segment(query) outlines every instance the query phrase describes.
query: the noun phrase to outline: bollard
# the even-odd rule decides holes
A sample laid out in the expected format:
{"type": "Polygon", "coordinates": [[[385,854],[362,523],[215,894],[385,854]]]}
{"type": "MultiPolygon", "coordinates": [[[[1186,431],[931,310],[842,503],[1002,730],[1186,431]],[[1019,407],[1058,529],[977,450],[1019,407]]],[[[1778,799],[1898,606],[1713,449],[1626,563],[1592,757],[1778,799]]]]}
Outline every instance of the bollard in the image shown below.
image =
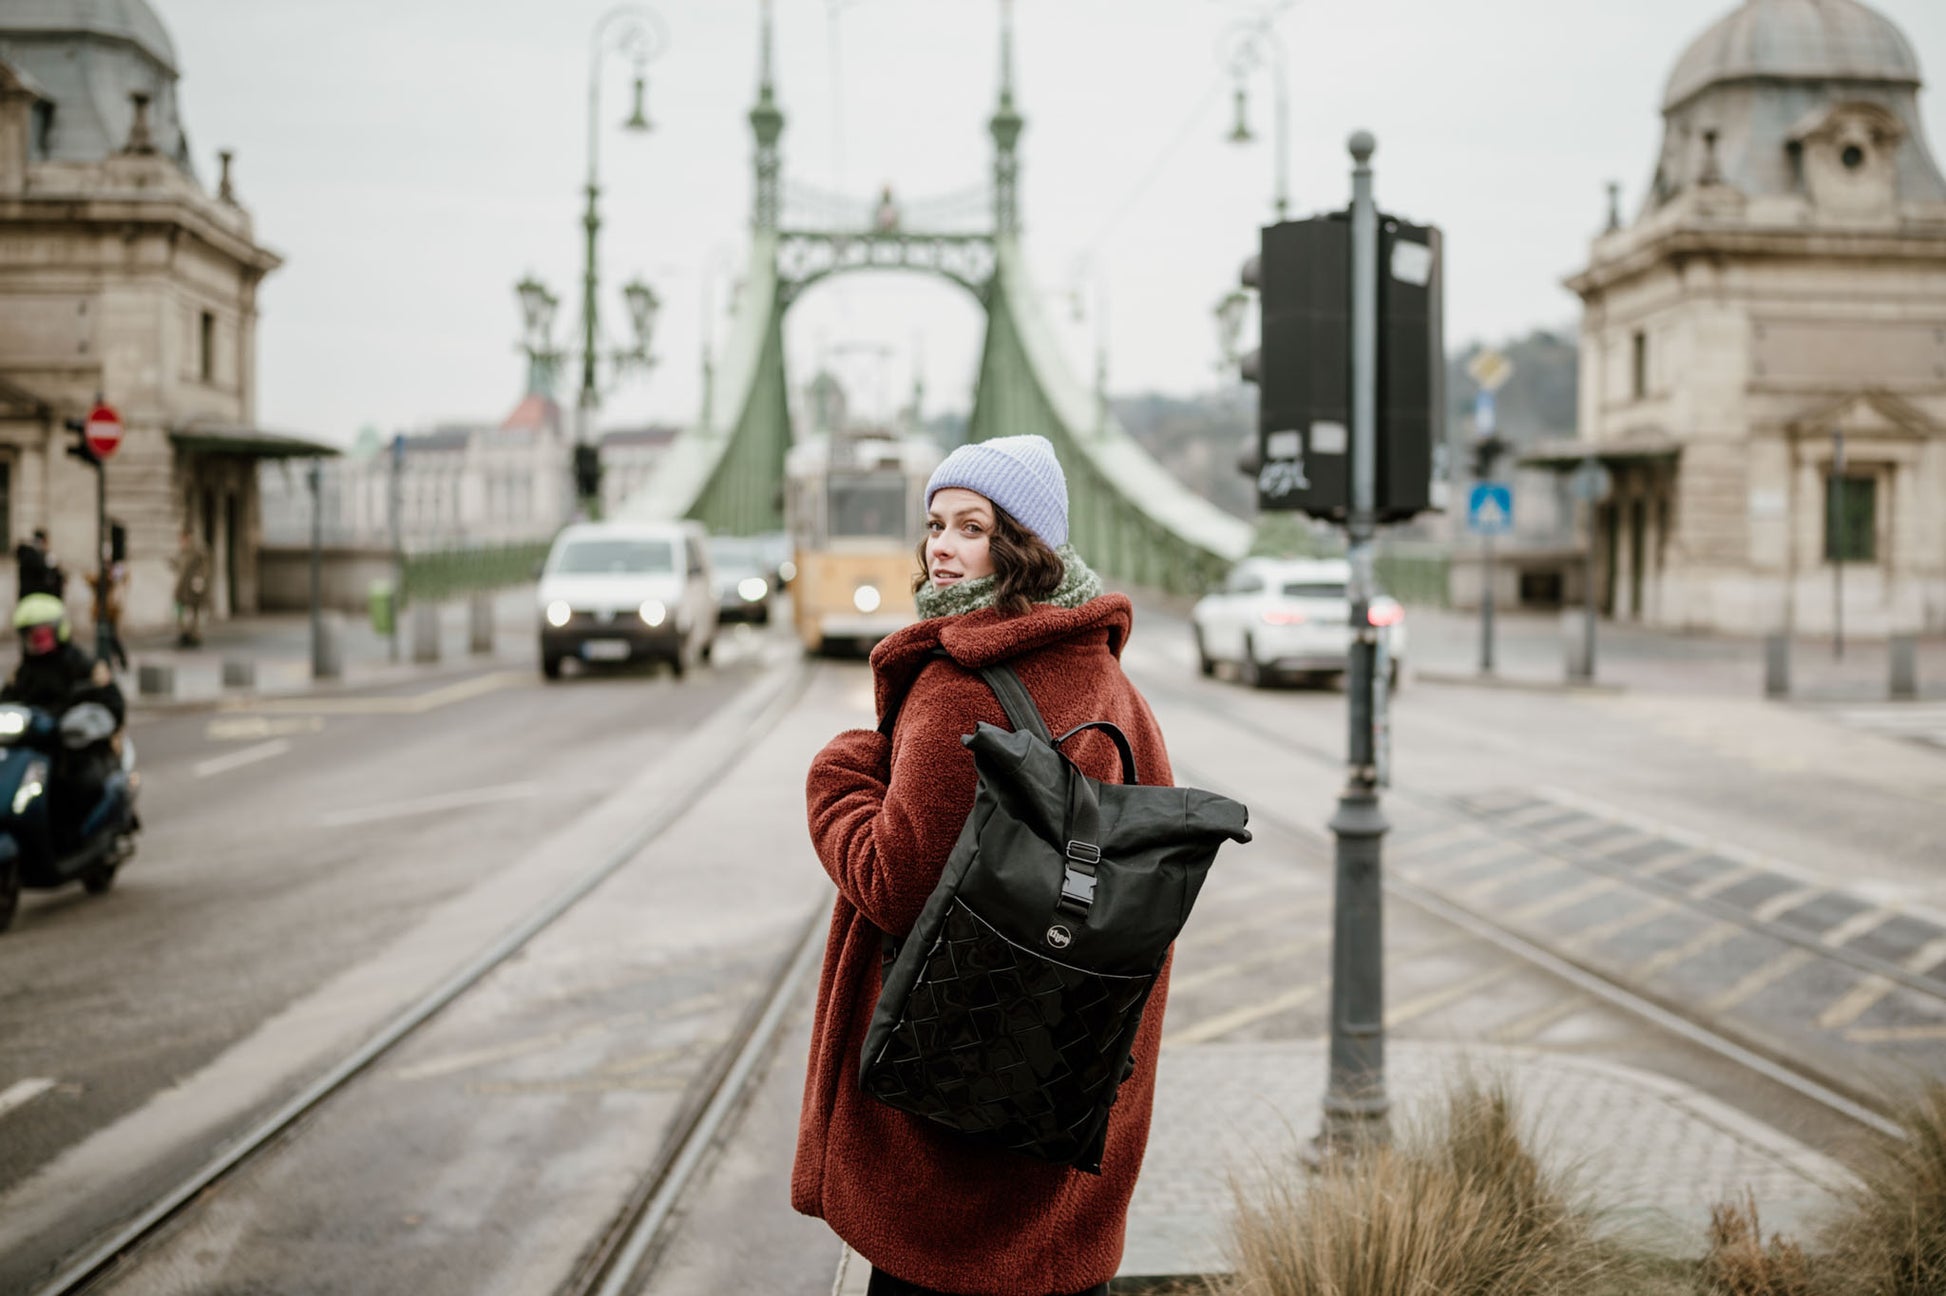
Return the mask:
{"type": "Polygon", "coordinates": [[[221,668],[221,680],[224,688],[251,689],[255,687],[256,677],[256,665],[251,659],[224,659],[221,668]]]}
{"type": "Polygon", "coordinates": [[[1788,697],[1790,692],[1790,641],[1787,635],[1780,633],[1773,633],[1766,636],[1764,642],[1765,660],[1764,693],[1767,698],[1778,699],[1788,697]]]}
{"type": "Polygon", "coordinates": [[[175,692],[175,674],[173,666],[167,664],[143,663],[138,668],[138,693],[144,697],[172,697],[175,692]]]}
{"type": "Polygon", "coordinates": [[[346,620],[342,612],[326,611],[321,614],[318,629],[318,637],[313,647],[312,676],[316,680],[339,679],[343,673],[343,648],[346,620]]]}
{"type": "Polygon", "coordinates": [[[1910,700],[1918,697],[1917,638],[1911,634],[1896,634],[1890,637],[1890,671],[1889,690],[1891,698],[1898,700],[1910,700]]]}
{"type": "Polygon", "coordinates": [[[439,605],[431,602],[414,602],[408,609],[411,632],[413,662],[420,664],[437,663],[441,657],[441,622],[439,605]]]}
{"type": "Polygon", "coordinates": [[[492,594],[476,593],[469,598],[469,644],[471,653],[478,655],[492,654],[495,650],[494,607],[492,594]]]}
{"type": "Polygon", "coordinates": [[[1570,683],[1587,683],[1592,677],[1591,664],[1588,660],[1585,613],[1578,609],[1569,609],[1562,612],[1560,621],[1565,664],[1565,678],[1570,683]]]}

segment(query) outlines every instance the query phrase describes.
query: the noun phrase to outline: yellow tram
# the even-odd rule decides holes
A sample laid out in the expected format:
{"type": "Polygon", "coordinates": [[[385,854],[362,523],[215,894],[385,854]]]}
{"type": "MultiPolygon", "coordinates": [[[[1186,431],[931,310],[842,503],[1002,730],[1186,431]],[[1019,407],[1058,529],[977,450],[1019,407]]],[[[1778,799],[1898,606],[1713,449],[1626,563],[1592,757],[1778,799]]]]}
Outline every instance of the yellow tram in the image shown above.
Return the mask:
{"type": "Polygon", "coordinates": [[[848,649],[867,652],[878,641],[917,618],[911,583],[917,572],[916,547],[924,529],[923,487],[942,456],[930,439],[873,430],[852,430],[813,437],[791,448],[787,461],[786,519],[796,567],[791,593],[795,626],[808,652],[819,653],[848,649]]]}

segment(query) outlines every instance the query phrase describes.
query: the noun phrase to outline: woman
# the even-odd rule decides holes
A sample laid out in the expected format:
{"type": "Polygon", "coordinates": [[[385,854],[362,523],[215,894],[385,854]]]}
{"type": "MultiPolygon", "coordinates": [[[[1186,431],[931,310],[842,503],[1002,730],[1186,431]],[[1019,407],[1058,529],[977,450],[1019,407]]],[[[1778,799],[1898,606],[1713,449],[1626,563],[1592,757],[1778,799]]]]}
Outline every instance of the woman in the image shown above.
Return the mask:
{"type": "MultiPolygon", "coordinates": [[[[944,460],[927,485],[928,524],[914,590],[922,619],[882,641],[872,654],[878,713],[899,705],[892,735],[861,729],[839,734],[814,760],[807,783],[809,825],[816,851],[839,889],[825,953],[792,1187],[795,1209],[822,1218],[874,1267],[873,1296],[1059,1296],[1104,1293],[1121,1257],[1128,1204],[1146,1143],[1167,985],[1166,966],[1147,1005],[1134,1053],[1135,1068],[1112,1109],[1099,1177],[984,1145],[877,1102],[859,1089],[860,1055],[880,985],[882,933],[909,933],[938,878],[976,796],[976,767],[960,739],[982,721],[1009,728],[1003,709],[976,670],[1003,661],[1017,673],[1055,734],[1089,720],[1111,720],[1129,736],[1145,783],[1173,784],[1162,736],[1148,707],[1118,665],[1133,613],[1124,595],[1103,595],[1100,581],[1067,543],[1067,491],[1060,465],[1045,438],[1022,435],[961,447],[944,460]]],[[[1089,730],[1062,748],[1085,773],[1104,782],[1120,782],[1120,760],[1110,739],[1089,730]]]]}

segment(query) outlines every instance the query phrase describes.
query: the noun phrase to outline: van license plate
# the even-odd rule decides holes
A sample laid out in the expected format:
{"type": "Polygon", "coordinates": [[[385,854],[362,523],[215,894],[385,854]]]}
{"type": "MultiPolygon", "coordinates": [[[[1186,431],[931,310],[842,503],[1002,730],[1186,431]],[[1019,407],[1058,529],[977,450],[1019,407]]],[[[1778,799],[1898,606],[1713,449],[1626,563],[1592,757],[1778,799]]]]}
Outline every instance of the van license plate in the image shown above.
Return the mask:
{"type": "Polygon", "coordinates": [[[631,654],[630,644],[625,640],[591,640],[582,644],[582,657],[588,661],[620,661],[627,660],[631,654]]]}

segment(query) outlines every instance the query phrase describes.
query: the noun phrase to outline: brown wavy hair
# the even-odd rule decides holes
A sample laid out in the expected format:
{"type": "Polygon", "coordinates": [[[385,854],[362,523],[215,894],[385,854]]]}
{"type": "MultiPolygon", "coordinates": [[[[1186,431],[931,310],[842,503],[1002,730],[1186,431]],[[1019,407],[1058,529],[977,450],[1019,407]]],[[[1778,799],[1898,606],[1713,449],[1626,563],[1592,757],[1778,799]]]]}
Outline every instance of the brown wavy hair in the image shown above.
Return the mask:
{"type": "MultiPolygon", "coordinates": [[[[995,605],[1003,616],[1018,616],[1029,612],[1035,602],[1045,601],[1058,589],[1065,574],[1065,561],[1037,535],[1020,524],[1000,506],[989,501],[996,522],[989,536],[989,554],[997,581],[995,605]]],[[[921,538],[915,554],[920,568],[911,585],[915,594],[928,583],[927,545],[930,537],[921,538]]]]}

